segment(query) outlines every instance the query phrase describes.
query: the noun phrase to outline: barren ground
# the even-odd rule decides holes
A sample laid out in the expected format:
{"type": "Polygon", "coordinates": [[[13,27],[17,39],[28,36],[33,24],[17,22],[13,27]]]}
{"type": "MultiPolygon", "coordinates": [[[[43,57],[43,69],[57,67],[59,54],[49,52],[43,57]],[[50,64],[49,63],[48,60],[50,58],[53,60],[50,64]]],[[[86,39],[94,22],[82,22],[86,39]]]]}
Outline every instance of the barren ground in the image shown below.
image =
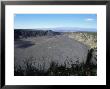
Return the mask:
{"type": "Polygon", "coordinates": [[[57,36],[49,36],[51,37],[47,36],[37,37],[32,37],[25,39],[23,39],[15,41],[14,51],[15,59],[15,65],[17,65],[18,64],[24,66],[22,65],[23,61],[23,60],[30,59],[34,58],[33,59],[35,63],[36,67],[37,67],[40,63],[43,67],[45,63],[45,65],[46,70],[49,66],[49,63],[52,61],[54,61],[58,63],[60,66],[60,64],[64,64],[65,61],[67,61],[66,64],[67,62],[67,67],[70,67],[71,62],[72,63],[76,63],[85,62],[87,57],[88,50],[89,48],[85,45],[80,42],[77,41],[71,38],[67,35],[59,35],[57,36]]]}

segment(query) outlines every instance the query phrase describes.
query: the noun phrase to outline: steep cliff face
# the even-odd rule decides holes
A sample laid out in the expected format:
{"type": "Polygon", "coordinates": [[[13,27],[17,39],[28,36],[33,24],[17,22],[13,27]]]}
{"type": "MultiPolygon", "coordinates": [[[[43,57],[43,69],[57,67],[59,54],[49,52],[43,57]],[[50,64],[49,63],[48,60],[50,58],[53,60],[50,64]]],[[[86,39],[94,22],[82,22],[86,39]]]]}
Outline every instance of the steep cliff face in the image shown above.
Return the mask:
{"type": "Polygon", "coordinates": [[[59,32],[55,32],[51,30],[33,30],[27,29],[29,30],[19,29],[15,29],[14,32],[14,38],[15,40],[18,39],[26,38],[31,37],[44,36],[51,36],[60,35],[61,33],[59,32]]]}
{"type": "Polygon", "coordinates": [[[74,39],[90,47],[91,48],[97,48],[97,33],[95,32],[72,32],[74,33],[69,33],[69,37],[74,39]]]}

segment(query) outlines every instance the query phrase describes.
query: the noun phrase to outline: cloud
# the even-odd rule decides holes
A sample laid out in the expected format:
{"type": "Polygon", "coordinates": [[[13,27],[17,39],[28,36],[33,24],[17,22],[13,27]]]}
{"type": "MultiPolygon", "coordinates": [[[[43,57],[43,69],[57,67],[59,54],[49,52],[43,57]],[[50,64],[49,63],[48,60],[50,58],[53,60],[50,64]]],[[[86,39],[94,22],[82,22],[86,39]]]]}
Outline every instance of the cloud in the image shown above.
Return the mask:
{"type": "Polygon", "coordinates": [[[84,20],[88,21],[94,21],[94,19],[90,18],[88,18],[84,20]]]}

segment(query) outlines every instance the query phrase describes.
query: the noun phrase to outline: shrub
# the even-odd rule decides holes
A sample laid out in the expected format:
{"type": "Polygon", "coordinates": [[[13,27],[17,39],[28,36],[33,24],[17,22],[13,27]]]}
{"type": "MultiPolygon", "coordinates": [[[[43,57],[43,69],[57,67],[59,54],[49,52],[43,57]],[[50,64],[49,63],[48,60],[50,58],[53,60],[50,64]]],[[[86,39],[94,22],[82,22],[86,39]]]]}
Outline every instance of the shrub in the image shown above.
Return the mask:
{"type": "Polygon", "coordinates": [[[45,72],[45,68],[41,68],[41,64],[37,64],[39,65],[39,69],[36,68],[34,64],[35,64],[33,60],[32,59],[34,58],[29,58],[31,59],[26,59],[24,62],[24,67],[25,65],[24,70],[20,65],[16,66],[15,65],[14,75],[17,76],[96,76],[97,74],[97,66],[91,63],[92,64],[83,64],[85,63],[77,64],[71,64],[71,67],[69,68],[66,67],[66,63],[63,65],[58,65],[58,63],[52,61],[50,64],[49,70],[48,68],[45,72]]]}

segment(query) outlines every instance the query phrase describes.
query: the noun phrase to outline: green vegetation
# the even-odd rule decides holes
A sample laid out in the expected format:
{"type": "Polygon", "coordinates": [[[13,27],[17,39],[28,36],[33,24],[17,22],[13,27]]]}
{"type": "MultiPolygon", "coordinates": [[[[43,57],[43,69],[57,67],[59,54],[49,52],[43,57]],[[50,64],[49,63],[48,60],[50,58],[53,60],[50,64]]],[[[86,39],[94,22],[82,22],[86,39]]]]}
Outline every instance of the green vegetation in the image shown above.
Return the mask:
{"type": "Polygon", "coordinates": [[[24,68],[19,65],[15,66],[14,73],[15,76],[96,76],[97,74],[97,66],[93,64],[89,63],[90,64],[86,63],[88,64],[81,63],[80,65],[77,61],[77,64],[71,64],[71,66],[69,69],[66,65],[66,63],[63,64],[65,65],[58,65],[58,63],[52,62],[51,61],[50,66],[48,70],[45,70],[44,65],[42,69],[40,63],[39,66],[40,64],[40,69],[38,69],[33,65],[35,64],[34,61],[33,61],[29,59],[28,58],[25,62],[24,60],[24,66],[25,66],[24,68]]]}
{"type": "Polygon", "coordinates": [[[84,32],[87,33],[89,35],[97,36],[97,32],[84,32]]]}

